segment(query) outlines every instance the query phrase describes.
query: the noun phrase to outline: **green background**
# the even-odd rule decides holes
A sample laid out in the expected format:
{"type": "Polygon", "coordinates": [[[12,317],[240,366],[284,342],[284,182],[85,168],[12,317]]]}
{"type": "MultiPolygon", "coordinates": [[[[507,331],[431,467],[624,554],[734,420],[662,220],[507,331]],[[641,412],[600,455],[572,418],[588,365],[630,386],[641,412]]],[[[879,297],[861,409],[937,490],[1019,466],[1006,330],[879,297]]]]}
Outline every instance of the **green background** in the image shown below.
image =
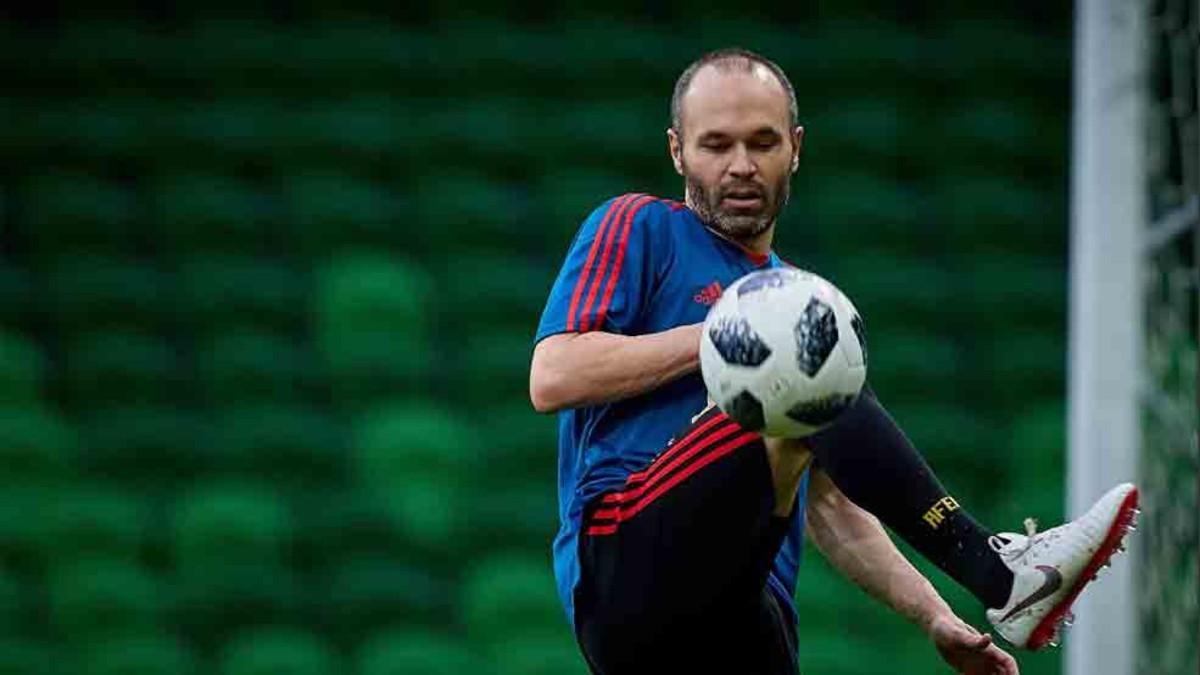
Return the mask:
{"type": "MultiPolygon", "coordinates": [[[[1017,530],[1027,514],[1051,524],[1062,517],[1070,24],[1068,10],[1027,1],[981,11],[951,2],[916,2],[881,13],[866,3],[610,3],[604,12],[542,4],[460,11],[445,1],[411,9],[383,5],[352,12],[308,2],[255,12],[146,9],[83,13],[61,6],[9,11],[0,24],[0,411],[0,673],[265,675],[584,672],[553,592],[548,545],[556,526],[554,420],[531,412],[526,391],[532,333],[561,258],[580,219],[609,196],[636,189],[679,199],[682,188],[665,154],[668,99],[677,74],[704,50],[735,44],[762,51],[786,68],[796,86],[807,145],[777,240],[781,255],[832,280],[853,298],[866,319],[873,386],[964,507],[997,530],[1017,530]]],[[[802,671],[815,674],[946,672],[921,634],[840,579],[810,549],[798,588],[802,671]]],[[[964,617],[985,627],[981,608],[939,572],[929,574],[964,617]]],[[[1022,655],[1024,673],[1057,673],[1059,655],[1022,655]]]]}

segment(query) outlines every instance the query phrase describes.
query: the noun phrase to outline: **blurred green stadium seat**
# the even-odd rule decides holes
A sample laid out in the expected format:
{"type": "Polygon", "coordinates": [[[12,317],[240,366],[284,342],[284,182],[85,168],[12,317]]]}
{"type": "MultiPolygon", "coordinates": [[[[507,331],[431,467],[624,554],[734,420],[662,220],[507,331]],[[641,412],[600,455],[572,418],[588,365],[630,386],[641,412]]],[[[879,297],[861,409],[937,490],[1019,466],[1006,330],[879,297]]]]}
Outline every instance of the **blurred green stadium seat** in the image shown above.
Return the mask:
{"type": "MultiPolygon", "coordinates": [[[[1081,513],[1068,513],[1065,507],[1061,482],[1056,476],[1035,475],[1026,494],[1016,495],[1009,492],[998,495],[989,508],[992,519],[989,525],[1001,531],[1025,533],[1023,523],[1026,518],[1032,518],[1039,524],[1041,530],[1049,529],[1069,517],[1078,517],[1081,513]]],[[[1056,460],[1061,464],[1062,454],[1056,451],[1052,456],[1045,457],[1038,463],[1042,466],[1047,466],[1056,460]]]]}
{"type": "Polygon", "coordinates": [[[2,325],[12,327],[24,325],[33,302],[32,283],[26,270],[0,258],[0,321],[2,325]]]}
{"type": "Polygon", "coordinates": [[[16,573],[24,575],[40,575],[44,573],[44,564],[38,544],[42,535],[42,524],[46,516],[41,507],[56,495],[56,489],[39,485],[18,484],[0,486],[0,555],[5,565],[16,573]]]}
{"type": "Polygon", "coordinates": [[[970,371],[960,346],[943,334],[904,328],[890,329],[885,325],[873,332],[871,321],[867,319],[868,378],[884,399],[921,397],[932,391],[953,389],[970,371]]]}
{"type": "Polygon", "coordinates": [[[194,570],[175,578],[173,589],[177,600],[171,623],[203,651],[210,652],[243,629],[273,623],[317,624],[308,611],[315,603],[310,596],[317,592],[301,580],[293,569],[283,565],[243,563],[233,560],[194,570]]]}
{"type": "Polygon", "coordinates": [[[802,235],[806,246],[813,240],[821,247],[846,258],[856,257],[865,249],[886,246],[889,255],[911,252],[916,255],[928,254],[929,246],[943,237],[937,228],[922,218],[922,203],[920,195],[913,187],[882,173],[865,171],[860,169],[803,178],[796,189],[805,199],[798,200],[798,212],[803,215],[796,230],[780,230],[780,246],[788,246],[792,238],[802,235]]]}
{"type": "MultiPolygon", "coordinates": [[[[535,199],[538,205],[537,216],[543,223],[530,223],[542,232],[543,245],[538,249],[542,254],[542,259],[552,263],[560,262],[566,246],[586,218],[606,200],[628,192],[640,190],[641,186],[632,184],[628,176],[609,170],[584,167],[563,168],[543,173],[535,188],[535,199]]],[[[552,277],[541,282],[547,291],[553,281],[552,277]]]]}
{"type": "MultiPolygon", "coordinates": [[[[1021,466],[1020,473],[1041,477],[1049,481],[1064,474],[1067,442],[1067,414],[1060,392],[1042,399],[1031,398],[1024,400],[1025,408],[1014,417],[1008,427],[1005,454],[1012,462],[1009,466],[1021,466]]],[[[1057,515],[1057,510],[1040,516],[1046,522],[1051,522],[1050,515],[1057,515]]]]}
{"type": "Polygon", "coordinates": [[[358,409],[377,398],[389,398],[418,390],[430,368],[427,299],[432,282],[424,269],[414,264],[378,254],[354,254],[333,258],[321,270],[316,300],[316,330],[319,347],[328,364],[336,401],[358,409]]]}
{"type": "MultiPolygon", "coordinates": [[[[336,168],[359,167],[366,168],[378,166],[401,155],[421,156],[419,152],[414,153],[411,125],[415,122],[408,116],[409,100],[399,97],[366,93],[309,106],[295,111],[280,120],[288,137],[300,141],[289,146],[286,153],[290,165],[336,168]]],[[[322,195],[330,200],[349,195],[365,196],[375,205],[387,205],[388,199],[379,200],[381,186],[359,183],[365,192],[352,188],[349,193],[344,191],[348,184],[325,186],[335,188],[335,192],[322,195]]],[[[317,201],[318,213],[329,214],[336,206],[322,202],[321,197],[298,195],[300,201],[292,201],[293,208],[317,201]]],[[[296,212],[308,222],[311,216],[302,208],[296,212]]],[[[406,229],[397,222],[393,227],[399,234],[406,229]]],[[[362,204],[342,213],[362,210],[362,204]]],[[[290,188],[301,188],[300,184],[290,181],[290,188]]],[[[363,229],[363,233],[379,233],[371,229],[363,229]]]]}
{"type": "Polygon", "coordinates": [[[665,97],[631,97],[580,102],[561,106],[557,114],[543,121],[563,142],[559,151],[586,166],[588,158],[593,158],[597,165],[624,160],[641,161],[657,161],[665,167],[669,160],[665,152],[665,130],[669,119],[665,97]],[[603,139],[604,154],[597,154],[590,143],[594,139],[603,139]],[[588,130],[587,134],[577,133],[584,129],[588,130]]]}
{"type": "Polygon", "coordinates": [[[147,330],[170,325],[173,321],[175,300],[169,280],[154,263],[128,257],[127,252],[117,257],[90,253],[59,255],[48,261],[41,278],[42,302],[38,303],[36,310],[50,315],[58,329],[66,333],[117,327],[147,330]]]}
{"type": "Polygon", "coordinates": [[[79,672],[69,654],[65,654],[61,646],[53,642],[26,640],[7,635],[0,640],[0,675],[68,675],[79,672]]]}
{"type": "Polygon", "coordinates": [[[569,629],[559,602],[547,552],[537,556],[527,552],[495,553],[486,557],[476,558],[468,567],[460,590],[461,596],[459,604],[471,639],[478,644],[493,646],[503,645],[510,636],[521,633],[561,633],[563,640],[569,640],[569,629]]]}
{"type": "Polygon", "coordinates": [[[413,401],[381,405],[361,415],[355,425],[353,436],[357,462],[362,479],[370,483],[376,480],[400,485],[406,478],[415,474],[459,477],[464,469],[470,467],[477,447],[484,442],[473,422],[458,411],[435,403],[413,401]]]}
{"type": "Polygon", "coordinates": [[[531,349],[533,331],[557,273],[557,269],[543,261],[501,251],[465,251],[456,256],[455,266],[438,275],[437,285],[439,292],[438,303],[433,307],[442,326],[485,326],[502,328],[521,333],[531,349]],[[472,270],[472,274],[463,274],[462,270],[472,270]]]}
{"type": "Polygon", "coordinates": [[[889,411],[937,472],[942,474],[963,476],[972,482],[973,494],[982,499],[996,487],[996,483],[989,484],[985,481],[974,482],[980,477],[993,475],[996,469],[996,458],[1001,444],[997,429],[982,415],[960,404],[938,401],[907,398],[889,405],[889,411]]]}
{"type": "Polygon", "coordinates": [[[395,628],[375,633],[364,640],[355,652],[356,675],[456,675],[485,672],[480,660],[466,644],[452,637],[428,630],[395,628]]]}
{"type": "Polygon", "coordinates": [[[865,672],[876,673],[894,672],[897,662],[895,655],[878,648],[881,639],[876,636],[851,637],[842,632],[819,632],[815,631],[802,635],[798,649],[798,656],[801,672],[834,675],[858,675],[865,672]]]}
{"type": "MultiPolygon", "coordinates": [[[[469,502],[470,542],[472,549],[483,555],[490,551],[518,548],[525,550],[548,550],[558,528],[557,498],[551,477],[545,476],[535,482],[520,483],[511,478],[498,485],[494,480],[481,480],[469,502]]],[[[508,466],[485,464],[480,467],[482,474],[494,476],[498,472],[509,473],[508,466]]]]}
{"type": "Polygon", "coordinates": [[[413,231],[401,224],[400,218],[405,212],[395,194],[382,184],[344,173],[314,171],[286,176],[282,186],[283,201],[290,227],[289,236],[299,248],[314,258],[326,256],[343,248],[363,248],[376,245],[402,242],[413,237],[413,231]]]}
{"type": "Polygon", "coordinates": [[[231,327],[226,330],[217,331],[200,342],[197,349],[197,383],[207,404],[214,409],[227,408],[270,401],[296,403],[319,400],[325,384],[325,375],[320,363],[309,347],[288,333],[245,327],[231,327]]]}
{"type": "Polygon", "coordinates": [[[116,637],[104,641],[85,650],[82,673],[86,675],[190,675],[200,671],[198,658],[177,638],[151,631],[116,637]]]}
{"type": "Polygon", "coordinates": [[[309,493],[298,505],[298,527],[295,533],[296,556],[311,567],[325,567],[340,559],[357,557],[376,558],[398,557],[413,550],[412,543],[408,541],[400,523],[381,495],[365,490],[357,484],[350,488],[309,493]]]}
{"type": "Polygon", "coordinates": [[[291,514],[282,499],[271,489],[246,483],[205,483],[196,486],[180,498],[175,510],[172,525],[174,537],[174,558],[176,569],[185,576],[204,573],[219,567],[240,565],[270,567],[284,564],[293,528],[291,514]]]}
{"type": "Polygon", "coordinates": [[[49,565],[63,564],[80,557],[88,557],[133,563],[140,559],[149,524],[146,505],[127,492],[97,485],[78,483],[71,486],[57,490],[44,506],[37,535],[39,551],[49,565]]]}
{"type": "Polygon", "coordinates": [[[503,332],[498,328],[485,331],[467,331],[464,342],[458,345],[461,353],[452,370],[456,387],[449,392],[452,400],[463,403],[470,409],[491,404],[503,400],[527,400],[529,389],[529,366],[533,351],[532,328],[537,322],[537,318],[529,317],[525,330],[503,332]]]}
{"type": "MultiPolygon", "coordinates": [[[[880,96],[871,98],[833,99],[805,114],[803,148],[805,160],[826,169],[886,169],[894,165],[912,145],[904,133],[906,121],[901,103],[896,99],[880,96]]],[[[878,197],[872,192],[870,201],[878,197]]],[[[885,192],[886,198],[892,198],[885,192]]]]}
{"type": "Polygon", "coordinates": [[[0,138],[8,150],[32,163],[42,162],[47,152],[52,153],[65,164],[85,166],[96,172],[107,171],[115,161],[136,162],[143,159],[151,148],[151,136],[145,132],[153,122],[154,105],[149,99],[136,93],[124,94],[114,92],[111,96],[76,98],[50,97],[35,101],[23,101],[15,107],[14,124],[9,133],[0,138]]]}
{"type": "Polygon", "coordinates": [[[212,459],[203,454],[202,443],[206,428],[200,417],[191,410],[159,405],[108,407],[98,403],[79,418],[80,435],[86,452],[80,454],[79,463],[92,475],[103,477],[141,491],[171,493],[212,465],[212,459]]]}
{"type": "MultiPolygon", "coordinates": [[[[7,567],[0,567],[0,634],[7,636],[18,635],[25,631],[28,612],[32,609],[30,605],[28,587],[32,585],[29,579],[13,574],[7,567]]],[[[4,672],[0,667],[0,673],[4,672]]]]}
{"type": "Polygon", "coordinates": [[[54,40],[52,47],[46,49],[46,60],[44,76],[52,80],[60,78],[72,81],[71,76],[95,78],[96,83],[114,84],[127,80],[143,68],[161,68],[179,64],[168,61],[170,41],[154,31],[148,30],[133,23],[111,19],[103,20],[73,22],[63,28],[60,40],[54,40]]]}
{"type": "Polygon", "coordinates": [[[159,626],[169,602],[160,581],[144,569],[132,563],[101,559],[80,559],[68,562],[52,571],[49,587],[52,624],[59,633],[76,644],[85,644],[117,634],[151,630],[159,626]]]}
{"type": "Polygon", "coordinates": [[[36,344],[17,332],[0,330],[0,405],[32,404],[38,401],[41,395],[44,375],[46,365],[43,353],[36,344]]]}
{"type": "Polygon", "coordinates": [[[267,478],[278,487],[296,487],[338,483],[346,473],[345,442],[340,428],[323,410],[310,407],[265,403],[229,408],[215,420],[210,441],[210,452],[223,471],[248,479],[267,478]]]}
{"type": "Polygon", "coordinates": [[[1039,135],[1046,131],[1040,123],[1045,119],[1025,101],[1007,98],[964,101],[960,108],[950,113],[944,121],[944,142],[938,147],[942,153],[959,155],[962,164],[977,163],[998,174],[1010,173],[1014,178],[1029,174],[1030,169],[1049,162],[1055,170],[1061,171],[1062,167],[1046,156],[1043,146],[1038,143],[1039,135]]]}
{"type": "Polygon", "coordinates": [[[39,405],[25,406],[5,406],[0,409],[0,484],[21,485],[36,485],[57,482],[74,474],[74,461],[80,443],[75,430],[61,418],[39,405]]]}
{"type": "Polygon", "coordinates": [[[181,303],[177,309],[181,322],[191,331],[201,333],[234,325],[252,325],[297,331],[305,324],[310,290],[305,272],[278,259],[242,254],[188,256],[182,265],[181,284],[181,303]]]}
{"type": "Polygon", "coordinates": [[[924,62],[931,67],[930,75],[938,76],[959,95],[995,92],[1001,87],[1019,97],[1039,98],[1052,93],[1048,91],[1069,75],[1067,60],[1062,57],[1065,48],[1062,36],[1054,36],[1018,28],[1023,24],[1014,17],[989,17],[985,22],[968,15],[946,22],[939,37],[939,48],[956,57],[947,60],[931,59],[924,62]]]}
{"type": "Polygon", "coordinates": [[[874,333],[905,327],[920,327],[952,334],[964,326],[962,318],[957,312],[972,299],[954,292],[961,284],[945,259],[903,255],[879,249],[861,249],[852,256],[841,256],[828,261],[827,269],[812,269],[839,287],[852,301],[864,319],[869,349],[874,333]]]}
{"type": "Polygon", "coordinates": [[[515,481],[524,478],[542,479],[547,489],[554,486],[554,466],[547,459],[555,456],[558,440],[557,422],[553,416],[536,414],[528,400],[522,399],[501,401],[489,406],[480,408],[472,415],[474,422],[480,425],[482,436],[487,439],[486,451],[478,460],[491,470],[501,471],[515,481]]]}
{"type": "Polygon", "coordinates": [[[523,634],[516,631],[493,648],[492,656],[498,675],[587,675],[590,671],[579,649],[571,637],[569,629],[565,625],[559,630],[535,631],[523,634]]]}
{"type": "Polygon", "coordinates": [[[1051,198],[1047,188],[1027,179],[990,174],[966,173],[940,179],[933,184],[930,203],[935,207],[935,227],[947,248],[961,255],[987,253],[994,250],[1061,255],[1067,240],[1066,202],[1051,198]]]}
{"type": "Polygon", "coordinates": [[[59,255],[67,251],[100,250],[115,252],[131,248],[134,226],[132,222],[135,203],[134,194],[118,184],[81,173],[65,173],[37,175],[28,181],[21,195],[22,211],[21,228],[36,252],[42,256],[59,255]]]}
{"type": "Polygon", "coordinates": [[[378,408],[363,415],[356,425],[353,444],[359,479],[383,498],[415,545],[439,550],[464,544],[459,529],[468,523],[463,491],[465,472],[486,450],[474,426],[448,410],[426,404],[397,404],[378,408]]]}
{"type": "Polygon", "coordinates": [[[323,594],[319,613],[329,632],[345,645],[356,643],[366,633],[382,625],[445,625],[454,618],[451,609],[455,599],[451,587],[427,566],[399,559],[366,557],[362,558],[349,558],[334,566],[322,584],[323,594]]]}
{"type": "Polygon", "coordinates": [[[338,654],[314,633],[298,628],[276,627],[263,627],[245,631],[238,635],[225,646],[221,653],[219,671],[221,675],[332,675],[341,671],[338,654]]]}
{"type": "Polygon", "coordinates": [[[473,245],[521,249],[523,242],[537,242],[544,236],[540,228],[530,225],[527,219],[529,213],[528,206],[514,185],[476,171],[468,172],[429,174],[416,186],[421,198],[415,206],[417,218],[431,225],[426,231],[413,233],[417,240],[427,242],[433,250],[441,250],[455,242],[461,247],[462,237],[467,236],[473,245]]]}
{"type": "Polygon", "coordinates": [[[74,411],[84,410],[100,401],[110,405],[167,403],[177,400],[186,390],[183,386],[189,375],[181,369],[174,345],[149,333],[130,331],[98,331],[77,335],[66,347],[59,388],[69,408],[74,411]]]}
{"type": "MultiPolygon", "coordinates": [[[[427,323],[428,303],[432,282],[425,270],[415,263],[382,254],[360,253],[334,257],[323,266],[318,281],[316,310],[319,333],[324,341],[335,341],[349,332],[391,331],[397,338],[422,335],[427,323]]],[[[327,351],[335,345],[325,344],[327,351]]]]}
{"type": "Polygon", "coordinates": [[[444,387],[453,387],[453,382],[440,371],[432,346],[424,336],[399,334],[390,330],[368,330],[332,329],[321,338],[321,350],[324,358],[322,367],[328,371],[333,398],[338,407],[349,412],[360,411],[380,402],[403,397],[417,397],[435,391],[433,381],[437,374],[437,383],[444,387]]]}
{"type": "Polygon", "coordinates": [[[442,170],[478,171],[480,167],[486,167],[493,175],[509,177],[531,169],[531,157],[537,163],[553,161],[562,150],[561,138],[546,128],[546,112],[537,99],[517,97],[511,89],[506,91],[485,93],[481,91],[471,106],[425,106],[409,108],[419,116],[422,139],[416,143],[414,155],[442,170]]]}
{"type": "Polygon", "coordinates": [[[1066,335],[1050,330],[998,331],[980,338],[979,348],[982,364],[972,375],[990,383],[989,401],[1003,408],[1017,409],[1027,401],[1040,398],[1052,399],[1065,396],[1067,361],[1066,335]]]}
{"type": "Polygon", "coordinates": [[[1065,302],[1067,283],[1067,272],[1063,261],[1056,258],[1019,254],[974,255],[969,270],[963,270],[958,286],[962,290],[961,299],[956,305],[973,327],[984,334],[1001,330],[1012,331],[1019,329],[1040,329],[1065,326],[1065,302]]]}
{"type": "Polygon", "coordinates": [[[149,131],[154,137],[150,146],[154,153],[155,164],[167,169],[229,168],[231,161],[279,158],[283,149],[298,139],[287,139],[284,127],[277,121],[286,116],[287,105],[282,101],[265,97],[261,91],[245,96],[233,94],[206,101],[182,100],[164,105],[155,111],[156,119],[149,131]]]}
{"type": "Polygon", "coordinates": [[[191,172],[160,177],[148,189],[149,214],[154,224],[153,231],[164,252],[176,256],[204,251],[271,252],[271,245],[278,245],[270,216],[270,199],[249,183],[215,172],[191,172]]]}

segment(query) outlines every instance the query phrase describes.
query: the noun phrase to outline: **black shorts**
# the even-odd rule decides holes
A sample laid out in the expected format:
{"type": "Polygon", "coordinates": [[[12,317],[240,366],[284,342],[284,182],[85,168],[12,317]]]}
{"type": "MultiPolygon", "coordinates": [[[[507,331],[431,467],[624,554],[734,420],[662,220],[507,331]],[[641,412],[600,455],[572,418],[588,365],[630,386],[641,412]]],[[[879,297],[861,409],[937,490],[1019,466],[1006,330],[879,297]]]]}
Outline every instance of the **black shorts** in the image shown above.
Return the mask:
{"type": "Polygon", "coordinates": [[[632,474],[621,489],[598,496],[585,509],[579,541],[580,578],[574,596],[576,635],[592,671],[600,675],[630,675],[642,673],[735,673],[745,675],[796,674],[795,626],[791,610],[766,581],[795,512],[787,518],[774,516],[773,482],[761,435],[747,432],[714,407],[700,416],[642,471],[632,474]]]}

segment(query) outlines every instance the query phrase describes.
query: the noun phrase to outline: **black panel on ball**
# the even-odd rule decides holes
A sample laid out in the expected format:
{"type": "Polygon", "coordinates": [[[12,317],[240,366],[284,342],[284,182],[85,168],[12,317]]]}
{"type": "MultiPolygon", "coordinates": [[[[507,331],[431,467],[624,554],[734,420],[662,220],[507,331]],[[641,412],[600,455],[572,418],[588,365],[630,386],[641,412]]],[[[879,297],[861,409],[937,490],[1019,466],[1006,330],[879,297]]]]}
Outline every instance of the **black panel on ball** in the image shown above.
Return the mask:
{"type": "Polygon", "coordinates": [[[743,317],[720,317],[709,329],[709,336],[723,360],[732,365],[755,367],[760,365],[772,354],[771,350],[743,317]]]}
{"type": "Polygon", "coordinates": [[[859,343],[862,354],[863,362],[864,367],[867,363],[867,345],[865,335],[865,328],[863,320],[860,315],[855,314],[851,320],[851,324],[859,343]]]}
{"type": "Polygon", "coordinates": [[[730,401],[727,407],[727,414],[743,428],[749,431],[759,431],[765,427],[765,419],[763,409],[759,401],[748,391],[743,391],[730,401]]]}
{"type": "Polygon", "coordinates": [[[839,338],[835,315],[831,306],[813,296],[809,302],[794,329],[796,342],[798,367],[811,378],[820,370],[837,343],[839,338]]]}
{"type": "Polygon", "coordinates": [[[811,426],[823,426],[833,421],[854,402],[857,396],[851,395],[832,395],[825,398],[798,403],[788,410],[786,415],[797,422],[811,426]]]}
{"type": "Polygon", "coordinates": [[[776,268],[752,273],[739,285],[737,291],[739,297],[768,288],[781,288],[793,279],[787,270],[776,268]]]}

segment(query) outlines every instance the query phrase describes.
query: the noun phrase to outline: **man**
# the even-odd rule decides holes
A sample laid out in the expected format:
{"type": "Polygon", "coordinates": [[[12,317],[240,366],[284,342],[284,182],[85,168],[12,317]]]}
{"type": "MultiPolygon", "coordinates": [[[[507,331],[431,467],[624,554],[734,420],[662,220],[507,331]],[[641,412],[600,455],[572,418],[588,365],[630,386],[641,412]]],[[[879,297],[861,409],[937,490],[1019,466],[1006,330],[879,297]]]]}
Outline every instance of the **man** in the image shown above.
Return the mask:
{"type": "Polygon", "coordinates": [[[779,67],[755,53],[734,49],[707,54],[687,68],[675,86],[668,143],[675,170],[685,179],[685,204],[632,193],[605,202],[585,221],[573,242],[540,321],[531,369],[529,394],[537,411],[559,411],[560,531],[554,547],[558,591],[592,671],[606,675],[660,672],[795,673],[795,611],[792,601],[804,529],[837,570],[923,629],[945,660],[961,673],[1017,673],[1016,661],[956,616],[928,582],[894,549],[880,519],[981,600],[995,628],[1017,647],[1038,648],[1051,641],[1079,591],[1116,549],[1135,512],[1137,492],[1130,484],[1114,488],[1079,520],[1040,534],[993,534],[976,523],[943,487],[868,388],[832,427],[803,440],[770,438],[747,432],[710,404],[697,370],[702,320],[721,289],[753,269],[783,264],[771,250],[777,216],[786,202],[803,138],[793,88],[779,67]]]}

